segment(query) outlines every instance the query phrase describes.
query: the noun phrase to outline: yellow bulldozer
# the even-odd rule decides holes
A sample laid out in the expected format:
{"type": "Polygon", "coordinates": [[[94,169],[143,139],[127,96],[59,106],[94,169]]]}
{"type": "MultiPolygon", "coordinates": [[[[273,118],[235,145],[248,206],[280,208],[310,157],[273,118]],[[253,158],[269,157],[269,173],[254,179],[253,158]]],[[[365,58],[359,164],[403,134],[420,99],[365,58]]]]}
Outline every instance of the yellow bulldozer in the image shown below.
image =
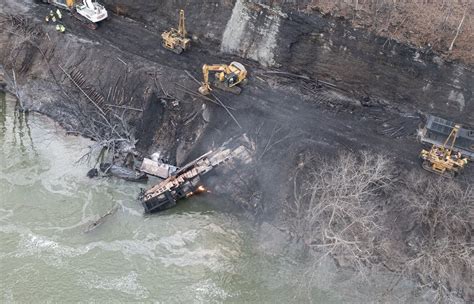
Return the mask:
{"type": "Polygon", "coordinates": [[[453,148],[461,125],[455,125],[454,126],[443,145],[434,144],[429,151],[424,149],[421,151],[420,156],[422,160],[422,166],[425,170],[447,177],[451,178],[460,173],[468,161],[467,158],[462,156],[460,152],[453,153],[453,148]]]}
{"type": "Polygon", "coordinates": [[[213,82],[213,86],[225,91],[227,91],[236,94],[241,94],[241,88],[237,85],[241,84],[242,85],[246,84],[247,80],[247,70],[241,63],[232,61],[230,65],[221,64],[211,65],[204,64],[202,69],[203,75],[204,80],[201,87],[199,87],[199,92],[204,95],[208,95],[212,90],[209,80],[209,72],[215,72],[215,81],[213,82]]]}
{"type": "Polygon", "coordinates": [[[185,24],[184,10],[180,10],[179,15],[179,20],[178,29],[172,28],[168,31],[163,32],[161,36],[162,38],[162,43],[163,47],[176,53],[180,54],[184,51],[190,48],[191,44],[191,39],[188,38],[187,35],[185,24]]]}

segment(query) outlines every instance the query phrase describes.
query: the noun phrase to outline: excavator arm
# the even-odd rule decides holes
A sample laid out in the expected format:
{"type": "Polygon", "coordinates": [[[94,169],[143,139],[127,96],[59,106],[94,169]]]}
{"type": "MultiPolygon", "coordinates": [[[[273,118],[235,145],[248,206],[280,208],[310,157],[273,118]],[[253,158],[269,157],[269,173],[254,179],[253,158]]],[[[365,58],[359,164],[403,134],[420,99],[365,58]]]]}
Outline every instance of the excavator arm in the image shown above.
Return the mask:
{"type": "Polygon", "coordinates": [[[209,81],[209,74],[212,70],[212,72],[228,73],[228,66],[223,64],[215,65],[210,65],[204,64],[202,68],[203,74],[203,80],[204,80],[202,85],[199,89],[199,92],[204,95],[208,95],[212,89],[211,89],[209,81]]]}

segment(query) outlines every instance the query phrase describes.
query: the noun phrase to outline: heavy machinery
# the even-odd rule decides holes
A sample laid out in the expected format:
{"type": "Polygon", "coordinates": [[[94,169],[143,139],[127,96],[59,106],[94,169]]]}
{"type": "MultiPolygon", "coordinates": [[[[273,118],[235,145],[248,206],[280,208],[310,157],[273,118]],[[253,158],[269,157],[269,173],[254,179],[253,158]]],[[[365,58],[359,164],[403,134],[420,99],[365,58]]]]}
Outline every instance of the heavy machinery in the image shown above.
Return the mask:
{"type": "Polygon", "coordinates": [[[233,61],[230,65],[221,64],[213,65],[209,65],[205,64],[202,68],[204,81],[201,87],[199,87],[199,92],[204,95],[209,95],[212,89],[210,85],[209,78],[209,72],[215,72],[215,80],[213,86],[225,91],[228,91],[235,94],[240,94],[241,88],[236,85],[240,84],[245,85],[247,81],[247,70],[241,63],[233,61]]]}
{"type": "Polygon", "coordinates": [[[162,38],[162,43],[163,47],[176,53],[180,54],[184,51],[190,48],[191,44],[191,39],[188,38],[185,26],[184,10],[180,10],[179,15],[179,20],[178,29],[172,28],[168,31],[163,32],[161,36],[162,38]]]}
{"type": "Polygon", "coordinates": [[[59,7],[70,11],[74,17],[78,19],[82,22],[88,27],[92,29],[96,29],[98,27],[98,23],[108,18],[108,13],[106,9],[102,5],[95,1],[91,0],[40,0],[44,3],[49,3],[59,7]]]}
{"type": "Polygon", "coordinates": [[[462,156],[460,152],[454,153],[453,155],[453,148],[461,126],[456,124],[452,129],[449,135],[442,145],[434,144],[429,151],[424,149],[420,152],[420,157],[422,160],[422,167],[426,170],[447,177],[452,178],[460,172],[468,162],[467,158],[462,156]]]}

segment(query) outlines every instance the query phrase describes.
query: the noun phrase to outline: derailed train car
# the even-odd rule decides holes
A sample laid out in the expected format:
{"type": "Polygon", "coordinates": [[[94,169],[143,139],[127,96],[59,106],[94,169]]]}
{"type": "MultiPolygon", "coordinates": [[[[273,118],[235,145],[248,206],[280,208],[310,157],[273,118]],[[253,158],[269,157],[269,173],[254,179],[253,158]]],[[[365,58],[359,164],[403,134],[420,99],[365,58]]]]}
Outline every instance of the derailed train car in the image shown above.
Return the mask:
{"type": "Polygon", "coordinates": [[[201,182],[201,176],[207,173],[217,166],[233,158],[237,158],[244,162],[248,162],[249,156],[247,149],[242,145],[232,149],[226,148],[222,148],[215,151],[210,151],[175,171],[169,177],[142,193],[140,196],[145,213],[152,213],[161,211],[175,206],[177,201],[191,196],[198,193],[206,191],[201,182]]]}

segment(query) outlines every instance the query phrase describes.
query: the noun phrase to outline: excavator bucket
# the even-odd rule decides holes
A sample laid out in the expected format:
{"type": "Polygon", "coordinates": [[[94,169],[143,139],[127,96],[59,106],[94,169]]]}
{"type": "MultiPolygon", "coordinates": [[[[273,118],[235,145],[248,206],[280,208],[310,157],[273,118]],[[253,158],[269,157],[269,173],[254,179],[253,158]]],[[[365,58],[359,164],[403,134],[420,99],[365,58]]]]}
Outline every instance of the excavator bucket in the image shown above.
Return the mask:
{"type": "Polygon", "coordinates": [[[205,84],[204,84],[200,87],[199,87],[198,91],[203,95],[209,95],[211,90],[209,86],[205,84]]]}

